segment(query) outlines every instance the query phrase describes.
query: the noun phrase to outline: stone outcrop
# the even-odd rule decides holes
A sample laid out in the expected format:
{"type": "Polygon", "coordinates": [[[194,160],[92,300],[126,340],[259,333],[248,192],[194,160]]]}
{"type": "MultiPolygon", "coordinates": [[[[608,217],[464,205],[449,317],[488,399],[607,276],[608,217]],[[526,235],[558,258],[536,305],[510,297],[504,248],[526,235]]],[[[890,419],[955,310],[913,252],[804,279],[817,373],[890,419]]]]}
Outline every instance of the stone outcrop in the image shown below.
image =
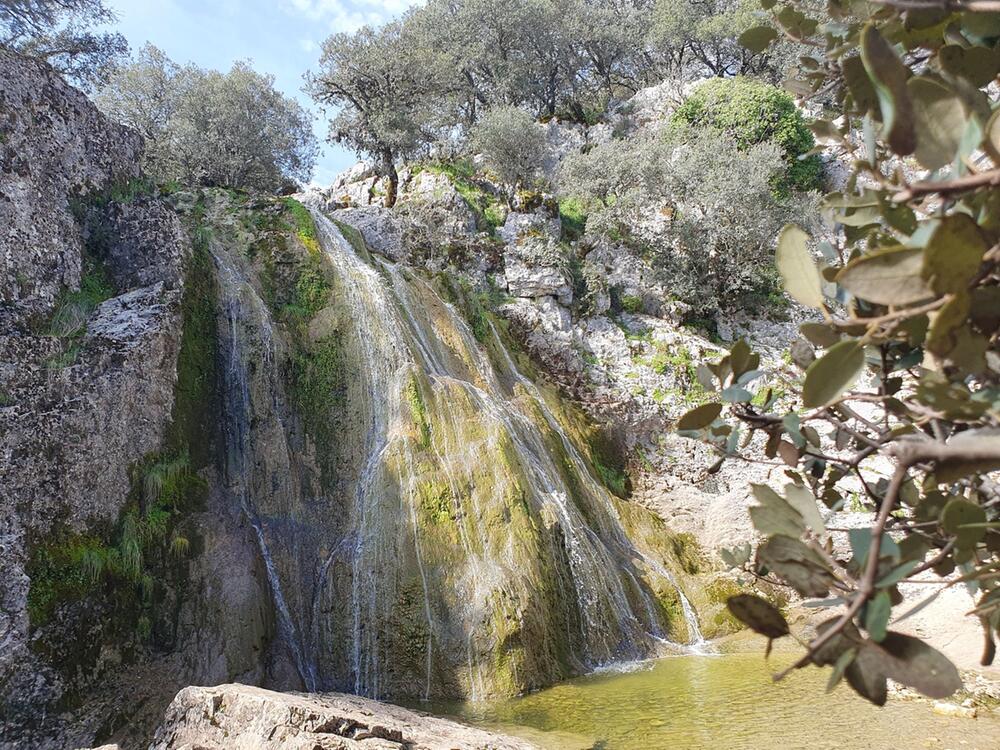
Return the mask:
{"type": "Polygon", "coordinates": [[[29,618],[29,563],[36,549],[68,535],[114,526],[131,489],[130,466],[160,446],[171,413],[181,326],[182,268],[191,246],[175,218],[155,198],[142,198],[111,216],[94,199],[135,178],[142,145],[138,134],[108,122],[87,99],[45,65],[0,50],[0,246],[0,487],[0,741],[44,746],[29,737],[38,715],[51,711],[86,669],[60,674],[49,663],[95,635],[85,622],[95,612],[54,612],[45,628],[32,628],[29,618]],[[106,301],[77,299],[81,282],[99,287],[106,301]]]}
{"type": "Polygon", "coordinates": [[[472,728],[458,723],[355,696],[336,694],[311,694],[279,693],[243,685],[231,684],[212,688],[190,687],[180,691],[169,707],[151,745],[150,750],[323,750],[531,750],[534,746],[524,741],[472,728]]]}
{"type": "Polygon", "coordinates": [[[93,191],[134,178],[138,173],[138,162],[143,147],[139,134],[108,122],[81,92],[67,85],[48,65],[0,49],[0,261],[0,319],[12,324],[15,311],[19,317],[35,317],[51,311],[61,290],[79,285],[83,239],[70,208],[71,202],[93,191]]]}

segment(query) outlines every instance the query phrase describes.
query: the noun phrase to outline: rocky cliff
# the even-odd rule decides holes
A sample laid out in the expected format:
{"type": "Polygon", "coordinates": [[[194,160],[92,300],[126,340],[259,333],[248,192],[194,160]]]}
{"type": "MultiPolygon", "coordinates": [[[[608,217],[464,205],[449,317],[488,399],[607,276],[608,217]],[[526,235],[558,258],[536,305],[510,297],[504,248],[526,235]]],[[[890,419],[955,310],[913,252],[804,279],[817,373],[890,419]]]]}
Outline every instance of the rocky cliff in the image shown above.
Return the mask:
{"type": "Polygon", "coordinates": [[[398,216],[356,207],[328,218],[331,201],[312,198],[312,212],[298,202],[217,190],[161,192],[135,171],[141,145],[135,135],[110,123],[44,65],[3,54],[0,65],[4,114],[0,219],[7,220],[0,291],[0,524],[0,679],[0,747],[62,747],[115,738],[128,747],[142,742],[175,692],[186,685],[241,681],[284,690],[341,690],[382,697],[480,697],[518,693],[617,660],[647,656],[701,640],[697,549],[649,512],[627,501],[620,442],[567,402],[518,340],[561,377],[568,348],[539,349],[522,317],[541,315],[561,326],[576,292],[552,236],[558,223],[534,205],[510,216],[497,237],[479,232],[483,219],[445,177],[429,171],[413,175],[398,216]],[[486,273],[499,263],[507,272],[505,314],[498,316],[486,273]]]}

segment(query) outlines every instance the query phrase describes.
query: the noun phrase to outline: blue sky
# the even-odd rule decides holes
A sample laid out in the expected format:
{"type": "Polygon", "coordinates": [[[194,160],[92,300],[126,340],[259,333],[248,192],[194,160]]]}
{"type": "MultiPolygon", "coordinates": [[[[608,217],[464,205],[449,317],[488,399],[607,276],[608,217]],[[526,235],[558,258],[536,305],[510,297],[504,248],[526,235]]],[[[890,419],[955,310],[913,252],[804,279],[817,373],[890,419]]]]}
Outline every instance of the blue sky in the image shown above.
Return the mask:
{"type": "MultiPolygon", "coordinates": [[[[250,59],[257,71],[274,74],[277,88],[316,112],[308,96],[301,92],[304,72],[317,69],[321,42],[333,32],[354,30],[365,24],[377,24],[402,13],[417,0],[175,0],[107,0],[119,17],[117,28],[127,39],[133,49],[138,49],[148,41],[161,48],[177,63],[193,62],[202,67],[225,70],[236,60],[250,59]]],[[[325,186],[338,173],[358,160],[353,153],[325,142],[326,122],[318,113],[315,129],[323,148],[312,179],[325,186]]]]}

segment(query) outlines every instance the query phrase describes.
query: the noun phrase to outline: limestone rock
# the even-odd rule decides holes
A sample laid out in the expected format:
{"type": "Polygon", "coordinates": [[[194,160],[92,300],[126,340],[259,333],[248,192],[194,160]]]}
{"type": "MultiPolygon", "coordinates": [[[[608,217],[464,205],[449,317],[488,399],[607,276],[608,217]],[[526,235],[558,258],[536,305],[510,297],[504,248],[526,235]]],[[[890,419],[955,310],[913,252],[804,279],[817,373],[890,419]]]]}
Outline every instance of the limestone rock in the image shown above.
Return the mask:
{"type": "Polygon", "coordinates": [[[503,241],[508,244],[515,244],[522,235],[530,233],[557,241],[561,233],[561,224],[559,218],[550,216],[543,208],[530,213],[512,211],[507,216],[504,225],[498,229],[498,233],[503,241]]]}
{"type": "Polygon", "coordinates": [[[403,259],[404,255],[402,222],[396,217],[390,209],[374,205],[364,207],[343,209],[333,212],[332,216],[352,226],[358,230],[371,250],[397,262],[403,259]]]}
{"type": "Polygon", "coordinates": [[[355,696],[336,694],[310,694],[280,693],[243,685],[231,684],[217,687],[189,687],[180,691],[170,706],[150,746],[151,750],[314,750],[530,750],[533,746],[524,741],[487,732],[453,722],[355,696]]]}
{"type": "Polygon", "coordinates": [[[512,296],[528,298],[555,297],[562,306],[571,304],[573,297],[573,288],[565,264],[553,242],[544,238],[528,237],[523,244],[509,246],[504,255],[505,278],[508,291],[512,296]]]}

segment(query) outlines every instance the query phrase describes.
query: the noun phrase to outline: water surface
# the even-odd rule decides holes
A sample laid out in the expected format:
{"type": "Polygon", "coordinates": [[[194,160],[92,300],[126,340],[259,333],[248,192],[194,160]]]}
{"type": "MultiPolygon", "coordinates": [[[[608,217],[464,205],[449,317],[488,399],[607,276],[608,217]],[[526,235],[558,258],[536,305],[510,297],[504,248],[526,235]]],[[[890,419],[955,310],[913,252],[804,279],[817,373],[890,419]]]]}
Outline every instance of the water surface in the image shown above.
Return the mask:
{"type": "Polygon", "coordinates": [[[457,717],[471,723],[526,737],[547,750],[656,750],[660,748],[675,750],[916,750],[924,748],[963,750],[998,750],[1000,746],[1000,719],[991,713],[974,720],[935,715],[929,702],[894,699],[882,710],[856,697],[844,683],[828,696],[824,691],[828,670],[812,669],[798,671],[776,685],[771,683],[770,674],[789,662],[788,654],[776,656],[767,665],[760,654],[734,654],[721,656],[681,656],[638,664],[625,672],[604,672],[575,679],[527,696],[490,704],[436,705],[431,710],[457,717]]]}

